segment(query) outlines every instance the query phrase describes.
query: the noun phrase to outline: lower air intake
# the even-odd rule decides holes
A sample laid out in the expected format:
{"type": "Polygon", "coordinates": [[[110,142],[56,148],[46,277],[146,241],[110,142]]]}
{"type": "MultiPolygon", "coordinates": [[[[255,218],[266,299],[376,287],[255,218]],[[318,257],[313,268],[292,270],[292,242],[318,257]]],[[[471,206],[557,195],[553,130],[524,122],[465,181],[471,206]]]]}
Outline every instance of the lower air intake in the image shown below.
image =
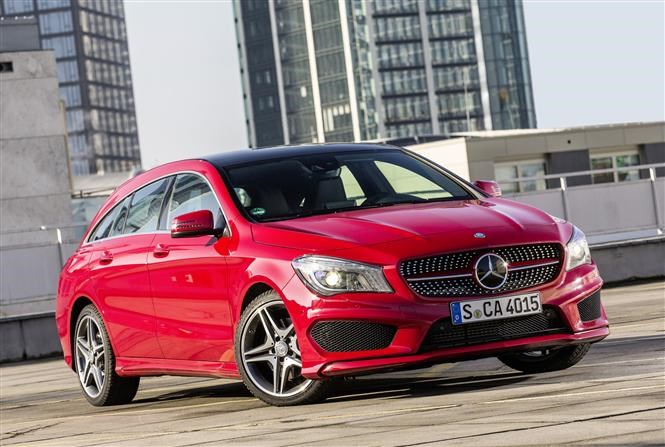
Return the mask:
{"type": "Polygon", "coordinates": [[[578,310],[582,321],[592,321],[597,319],[601,317],[601,308],[600,291],[597,291],[592,295],[580,301],[577,305],[578,310]]]}
{"type": "Polygon", "coordinates": [[[479,344],[497,341],[557,333],[564,333],[569,332],[555,310],[551,308],[545,308],[543,313],[515,318],[457,325],[453,325],[449,318],[442,319],[432,325],[419,351],[424,352],[439,349],[479,344]]]}
{"type": "Polygon", "coordinates": [[[315,324],[311,331],[311,335],[314,341],[323,349],[328,352],[341,352],[364,351],[383,349],[390,345],[396,333],[396,327],[377,323],[358,321],[323,321],[315,324]]]}

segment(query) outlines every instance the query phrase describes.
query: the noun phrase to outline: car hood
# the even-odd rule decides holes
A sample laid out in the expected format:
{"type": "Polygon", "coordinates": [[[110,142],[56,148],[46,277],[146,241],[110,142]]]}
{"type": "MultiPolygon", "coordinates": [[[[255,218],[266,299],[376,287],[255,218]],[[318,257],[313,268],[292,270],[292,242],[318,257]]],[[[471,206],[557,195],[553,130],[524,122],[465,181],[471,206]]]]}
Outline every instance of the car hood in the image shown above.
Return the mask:
{"type": "MultiPolygon", "coordinates": [[[[504,199],[489,199],[419,204],[407,204],[313,216],[269,223],[253,225],[253,235],[256,242],[315,252],[379,244],[411,238],[434,242],[444,239],[448,241],[462,235],[464,240],[477,233],[487,233],[504,239],[554,241],[562,240],[561,229],[553,217],[546,213],[530,206],[504,199]]],[[[475,239],[485,239],[478,234],[475,239]]]]}

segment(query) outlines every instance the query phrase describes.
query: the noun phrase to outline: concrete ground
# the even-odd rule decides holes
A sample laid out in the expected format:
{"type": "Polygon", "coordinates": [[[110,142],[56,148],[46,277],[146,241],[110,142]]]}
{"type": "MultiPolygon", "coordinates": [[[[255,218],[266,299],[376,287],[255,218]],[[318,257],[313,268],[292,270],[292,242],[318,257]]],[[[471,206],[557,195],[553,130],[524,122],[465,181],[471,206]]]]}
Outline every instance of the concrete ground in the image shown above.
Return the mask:
{"type": "Polygon", "coordinates": [[[423,370],[370,376],[344,383],[336,394],[322,404],[285,408],[269,407],[251,396],[239,382],[216,379],[162,377],[144,379],[134,404],[108,408],[91,408],[80,394],[75,376],[60,359],[2,366],[0,370],[0,445],[87,446],[151,446],[256,445],[287,446],[314,444],[344,446],[470,445],[477,446],[559,444],[633,445],[638,444],[664,445],[665,437],[665,282],[660,281],[604,290],[603,299],[612,324],[612,335],[593,347],[583,362],[566,371],[529,376],[511,370],[493,359],[443,365],[423,370]]]}

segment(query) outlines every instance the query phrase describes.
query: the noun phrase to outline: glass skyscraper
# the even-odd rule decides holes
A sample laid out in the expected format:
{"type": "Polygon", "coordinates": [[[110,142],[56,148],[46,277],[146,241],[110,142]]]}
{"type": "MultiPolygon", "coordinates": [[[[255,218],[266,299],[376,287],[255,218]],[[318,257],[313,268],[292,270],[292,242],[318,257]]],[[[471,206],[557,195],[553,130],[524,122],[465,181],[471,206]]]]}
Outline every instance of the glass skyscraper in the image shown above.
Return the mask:
{"type": "Polygon", "coordinates": [[[529,128],[536,126],[521,1],[496,0],[235,0],[234,5],[249,141],[255,147],[286,143],[349,141],[451,133],[469,130],[529,128]]]}
{"type": "Polygon", "coordinates": [[[35,16],[38,21],[42,49],[53,49],[56,58],[60,93],[66,108],[68,140],[72,171],[76,175],[129,170],[141,164],[123,5],[123,1],[95,0],[0,0],[0,15],[5,17],[20,16],[35,16]]]}

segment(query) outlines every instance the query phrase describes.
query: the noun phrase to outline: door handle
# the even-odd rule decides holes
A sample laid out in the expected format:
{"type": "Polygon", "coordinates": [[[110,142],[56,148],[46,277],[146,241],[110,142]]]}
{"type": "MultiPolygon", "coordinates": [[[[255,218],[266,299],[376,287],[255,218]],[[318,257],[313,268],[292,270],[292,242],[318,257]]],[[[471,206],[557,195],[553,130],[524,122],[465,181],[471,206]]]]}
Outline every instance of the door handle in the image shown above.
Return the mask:
{"type": "Polygon", "coordinates": [[[153,255],[158,258],[166,257],[169,253],[171,249],[167,246],[163,244],[158,244],[153,250],[153,255]]]}
{"type": "Polygon", "coordinates": [[[100,258],[100,264],[110,264],[113,260],[113,254],[109,251],[107,250],[103,252],[100,258]]]}

